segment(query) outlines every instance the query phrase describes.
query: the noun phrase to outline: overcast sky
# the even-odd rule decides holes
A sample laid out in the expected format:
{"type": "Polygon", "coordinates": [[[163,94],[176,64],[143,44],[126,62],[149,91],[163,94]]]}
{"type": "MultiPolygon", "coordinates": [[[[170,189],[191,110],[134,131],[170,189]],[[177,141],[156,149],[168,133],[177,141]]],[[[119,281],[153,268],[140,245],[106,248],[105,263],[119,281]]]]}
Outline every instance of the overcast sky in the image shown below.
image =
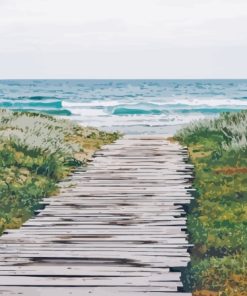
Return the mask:
{"type": "Polygon", "coordinates": [[[0,0],[0,78],[175,78],[247,78],[247,0],[241,0],[0,0]]]}

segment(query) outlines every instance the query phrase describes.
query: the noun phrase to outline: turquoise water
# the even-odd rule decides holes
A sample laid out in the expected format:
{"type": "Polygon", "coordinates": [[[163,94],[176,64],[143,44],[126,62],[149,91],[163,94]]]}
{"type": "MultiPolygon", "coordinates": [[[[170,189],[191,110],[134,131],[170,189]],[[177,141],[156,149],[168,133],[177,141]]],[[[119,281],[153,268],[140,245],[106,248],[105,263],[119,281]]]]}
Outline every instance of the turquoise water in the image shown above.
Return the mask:
{"type": "Polygon", "coordinates": [[[164,133],[171,134],[182,125],[201,118],[217,116],[221,112],[243,109],[247,109],[247,80],[0,80],[0,108],[6,108],[16,110],[37,111],[73,119],[84,125],[96,126],[106,130],[118,130],[128,133],[164,133]]]}

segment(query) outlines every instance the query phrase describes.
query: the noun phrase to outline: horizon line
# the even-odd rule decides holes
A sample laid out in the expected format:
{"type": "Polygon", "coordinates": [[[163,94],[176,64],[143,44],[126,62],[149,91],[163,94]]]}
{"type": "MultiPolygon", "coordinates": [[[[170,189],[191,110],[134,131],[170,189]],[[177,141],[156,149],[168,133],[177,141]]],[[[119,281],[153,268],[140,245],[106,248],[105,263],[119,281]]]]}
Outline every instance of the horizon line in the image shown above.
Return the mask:
{"type": "Polygon", "coordinates": [[[247,80],[247,76],[246,78],[0,78],[0,81],[17,80],[92,80],[116,80],[114,81],[121,80],[247,80]]]}

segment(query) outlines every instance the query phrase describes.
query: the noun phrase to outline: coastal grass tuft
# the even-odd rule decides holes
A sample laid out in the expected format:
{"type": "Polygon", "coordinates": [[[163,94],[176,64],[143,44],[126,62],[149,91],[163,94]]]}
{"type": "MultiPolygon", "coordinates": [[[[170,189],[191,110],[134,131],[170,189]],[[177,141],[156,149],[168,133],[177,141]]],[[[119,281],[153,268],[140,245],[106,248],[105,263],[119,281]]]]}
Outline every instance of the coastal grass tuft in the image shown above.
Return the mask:
{"type": "Polygon", "coordinates": [[[103,145],[114,142],[120,135],[117,133],[107,133],[93,128],[83,127],[71,121],[57,118],[41,114],[24,112],[14,112],[7,110],[0,109],[0,233],[7,228],[18,228],[25,221],[33,215],[34,211],[40,207],[39,203],[43,198],[58,192],[57,182],[65,177],[74,168],[78,166],[85,165],[95,151],[103,145]]]}
{"type": "Polygon", "coordinates": [[[195,296],[247,296],[247,290],[247,110],[236,113],[223,113],[219,118],[204,120],[192,123],[178,132],[175,137],[181,143],[188,146],[190,159],[195,168],[195,176],[194,187],[198,190],[194,201],[191,205],[188,214],[188,229],[190,242],[194,244],[191,255],[192,260],[184,277],[184,282],[188,289],[192,289],[195,296]]]}

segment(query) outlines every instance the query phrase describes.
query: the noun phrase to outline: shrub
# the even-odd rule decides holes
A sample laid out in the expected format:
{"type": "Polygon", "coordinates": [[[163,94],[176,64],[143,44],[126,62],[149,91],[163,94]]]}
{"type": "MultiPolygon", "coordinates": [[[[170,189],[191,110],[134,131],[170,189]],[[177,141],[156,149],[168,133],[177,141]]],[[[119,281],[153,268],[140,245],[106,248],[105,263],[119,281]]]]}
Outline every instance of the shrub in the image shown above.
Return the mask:
{"type": "Polygon", "coordinates": [[[184,278],[186,287],[192,287],[195,295],[225,295],[229,296],[246,295],[247,287],[246,261],[247,257],[247,140],[247,110],[236,113],[226,113],[215,119],[208,119],[192,123],[178,132],[175,138],[183,144],[188,146],[190,157],[190,162],[194,163],[195,171],[194,187],[198,190],[194,201],[189,210],[187,223],[190,242],[194,244],[191,254],[192,260],[184,278]]]}

